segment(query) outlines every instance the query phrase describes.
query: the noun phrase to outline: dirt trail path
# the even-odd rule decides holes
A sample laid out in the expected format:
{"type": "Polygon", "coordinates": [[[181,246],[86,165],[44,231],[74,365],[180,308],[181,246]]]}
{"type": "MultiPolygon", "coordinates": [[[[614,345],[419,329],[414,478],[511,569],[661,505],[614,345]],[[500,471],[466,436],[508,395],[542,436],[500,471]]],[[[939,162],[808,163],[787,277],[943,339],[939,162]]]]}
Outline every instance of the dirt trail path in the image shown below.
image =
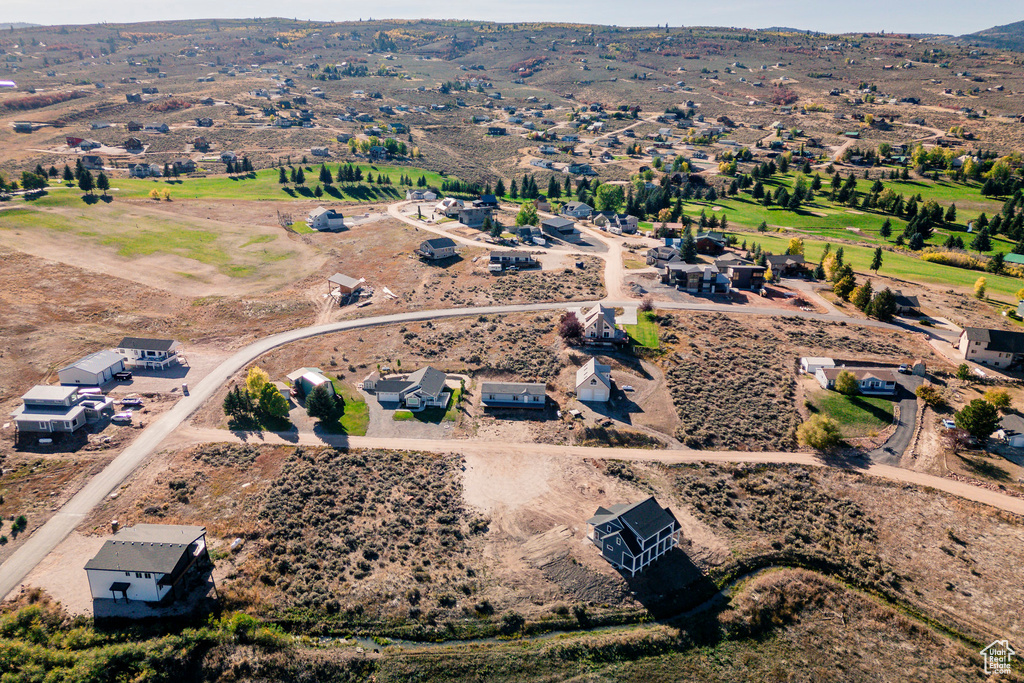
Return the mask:
{"type": "Polygon", "coordinates": [[[222,442],[319,445],[359,448],[417,450],[439,453],[459,453],[491,457],[504,455],[590,458],[658,462],[670,464],[707,462],[722,463],[744,462],[751,463],[795,464],[809,466],[838,467],[894,481],[931,488],[1019,515],[1024,515],[1024,499],[961,482],[894,466],[863,462],[832,462],[818,455],[807,453],[673,450],[669,451],[628,448],[607,448],[530,443],[526,444],[498,443],[487,441],[447,439],[443,440],[330,436],[323,437],[313,434],[290,434],[285,438],[273,433],[243,437],[224,430],[187,427],[179,430],[161,446],[178,447],[207,442],[222,442]]]}

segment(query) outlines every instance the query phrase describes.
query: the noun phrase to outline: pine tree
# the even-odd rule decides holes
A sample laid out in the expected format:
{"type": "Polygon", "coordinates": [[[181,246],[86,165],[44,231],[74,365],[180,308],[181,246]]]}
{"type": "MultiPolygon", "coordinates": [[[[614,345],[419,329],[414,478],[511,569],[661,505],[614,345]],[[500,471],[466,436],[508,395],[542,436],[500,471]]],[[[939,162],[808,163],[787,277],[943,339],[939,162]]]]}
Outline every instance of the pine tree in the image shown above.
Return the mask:
{"type": "Polygon", "coordinates": [[[105,197],[106,193],[110,186],[109,180],[104,172],[100,171],[96,180],[96,187],[101,190],[101,191],[105,197]]]}
{"type": "Polygon", "coordinates": [[[288,178],[284,167],[280,167],[279,172],[278,183],[283,185],[288,182],[288,178]]]}
{"type": "Polygon", "coordinates": [[[691,227],[686,226],[680,250],[681,256],[684,262],[689,264],[696,263],[697,259],[697,251],[695,239],[691,227]]]}
{"type": "Polygon", "coordinates": [[[510,183],[509,196],[512,199],[516,199],[519,197],[519,193],[515,178],[513,178],[510,183]]]}
{"type": "Polygon", "coordinates": [[[498,197],[504,197],[506,193],[506,188],[502,179],[499,178],[495,185],[494,194],[498,197]]]}
{"type": "Polygon", "coordinates": [[[869,268],[877,273],[881,266],[883,261],[882,247],[877,247],[874,252],[871,264],[869,268]]]}
{"type": "Polygon", "coordinates": [[[326,185],[330,185],[333,179],[331,173],[327,168],[325,164],[322,164],[319,171],[319,181],[326,185]]]}
{"type": "Polygon", "coordinates": [[[883,239],[887,240],[891,236],[892,232],[892,223],[890,219],[886,218],[879,230],[879,234],[883,239]]]}

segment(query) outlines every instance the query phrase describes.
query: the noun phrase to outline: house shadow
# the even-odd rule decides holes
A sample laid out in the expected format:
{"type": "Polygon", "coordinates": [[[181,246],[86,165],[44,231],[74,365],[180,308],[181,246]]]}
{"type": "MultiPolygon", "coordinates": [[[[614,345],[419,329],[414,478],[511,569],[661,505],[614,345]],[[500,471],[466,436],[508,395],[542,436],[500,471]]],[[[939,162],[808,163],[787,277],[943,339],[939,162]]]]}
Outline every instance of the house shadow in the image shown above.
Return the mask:
{"type": "MultiPolygon", "coordinates": [[[[192,368],[180,364],[176,364],[165,370],[159,370],[140,368],[132,368],[133,376],[168,379],[182,379],[186,378],[192,368]]],[[[120,383],[130,385],[132,381],[120,383]]]]}
{"type": "Polygon", "coordinates": [[[663,621],[681,617],[691,610],[705,603],[719,593],[719,588],[701,569],[694,564],[683,548],[677,546],[635,576],[630,576],[628,571],[620,569],[619,574],[627,585],[632,595],[656,620],[663,621]]]}
{"type": "Polygon", "coordinates": [[[440,259],[424,259],[425,263],[445,269],[449,268],[464,260],[462,256],[458,254],[453,255],[453,256],[440,259]]]}

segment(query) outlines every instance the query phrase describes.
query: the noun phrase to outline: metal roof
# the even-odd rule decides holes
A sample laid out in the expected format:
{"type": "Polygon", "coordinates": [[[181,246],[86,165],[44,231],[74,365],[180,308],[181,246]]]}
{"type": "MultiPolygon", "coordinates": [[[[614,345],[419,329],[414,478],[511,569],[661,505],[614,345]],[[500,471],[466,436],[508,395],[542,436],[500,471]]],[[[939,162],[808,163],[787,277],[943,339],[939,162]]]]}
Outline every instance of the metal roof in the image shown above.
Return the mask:
{"type": "Polygon", "coordinates": [[[76,368],[87,372],[100,373],[114,365],[123,364],[123,357],[115,352],[110,350],[102,350],[89,355],[59,370],[59,372],[76,368]]]}
{"type": "Polygon", "coordinates": [[[142,524],[122,530],[105,543],[97,554],[85,565],[85,569],[120,571],[150,572],[165,574],[172,572],[177,566],[191,544],[205,535],[205,528],[196,526],[142,524]]]}
{"type": "Polygon", "coordinates": [[[339,273],[336,273],[328,279],[329,283],[336,284],[347,287],[353,288],[361,284],[362,281],[339,273]]]}
{"type": "Polygon", "coordinates": [[[79,389],[75,386],[47,385],[36,385],[22,396],[22,400],[26,402],[34,400],[39,401],[64,401],[71,396],[77,393],[79,389]]]}
{"type": "Polygon", "coordinates": [[[481,385],[481,394],[510,394],[519,395],[542,396],[546,394],[546,385],[543,383],[513,383],[483,382],[481,385]]]}

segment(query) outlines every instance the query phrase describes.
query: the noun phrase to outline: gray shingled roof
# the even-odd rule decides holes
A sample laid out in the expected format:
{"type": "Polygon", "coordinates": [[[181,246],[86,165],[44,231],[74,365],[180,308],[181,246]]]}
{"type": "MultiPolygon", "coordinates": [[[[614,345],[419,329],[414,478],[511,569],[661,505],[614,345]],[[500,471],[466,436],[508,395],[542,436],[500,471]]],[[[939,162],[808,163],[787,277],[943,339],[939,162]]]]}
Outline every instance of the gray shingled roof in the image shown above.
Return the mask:
{"type": "Polygon", "coordinates": [[[409,383],[419,386],[420,392],[423,396],[434,398],[438,397],[444,390],[447,377],[446,373],[444,373],[429,366],[427,366],[411,374],[408,378],[409,383]]]}
{"type": "Polygon", "coordinates": [[[118,343],[117,348],[158,351],[168,351],[175,342],[174,340],[166,339],[155,339],[145,338],[125,337],[118,343]]]}
{"type": "Polygon", "coordinates": [[[970,327],[966,327],[963,332],[967,337],[969,341],[979,341],[984,343],[989,351],[1019,354],[1024,354],[1024,333],[1010,331],[970,327]]]}
{"type": "Polygon", "coordinates": [[[485,382],[481,384],[481,394],[511,394],[520,395],[543,396],[546,394],[546,386],[542,383],[509,383],[485,382]]]}
{"type": "Polygon", "coordinates": [[[85,569],[120,571],[149,572],[165,574],[173,571],[190,545],[205,534],[205,528],[195,526],[142,524],[122,530],[104,544],[96,555],[85,565],[85,569]]]}
{"type": "Polygon", "coordinates": [[[444,237],[425,240],[423,244],[427,245],[433,249],[439,249],[449,247],[455,247],[456,245],[455,241],[450,238],[444,237]]]}

